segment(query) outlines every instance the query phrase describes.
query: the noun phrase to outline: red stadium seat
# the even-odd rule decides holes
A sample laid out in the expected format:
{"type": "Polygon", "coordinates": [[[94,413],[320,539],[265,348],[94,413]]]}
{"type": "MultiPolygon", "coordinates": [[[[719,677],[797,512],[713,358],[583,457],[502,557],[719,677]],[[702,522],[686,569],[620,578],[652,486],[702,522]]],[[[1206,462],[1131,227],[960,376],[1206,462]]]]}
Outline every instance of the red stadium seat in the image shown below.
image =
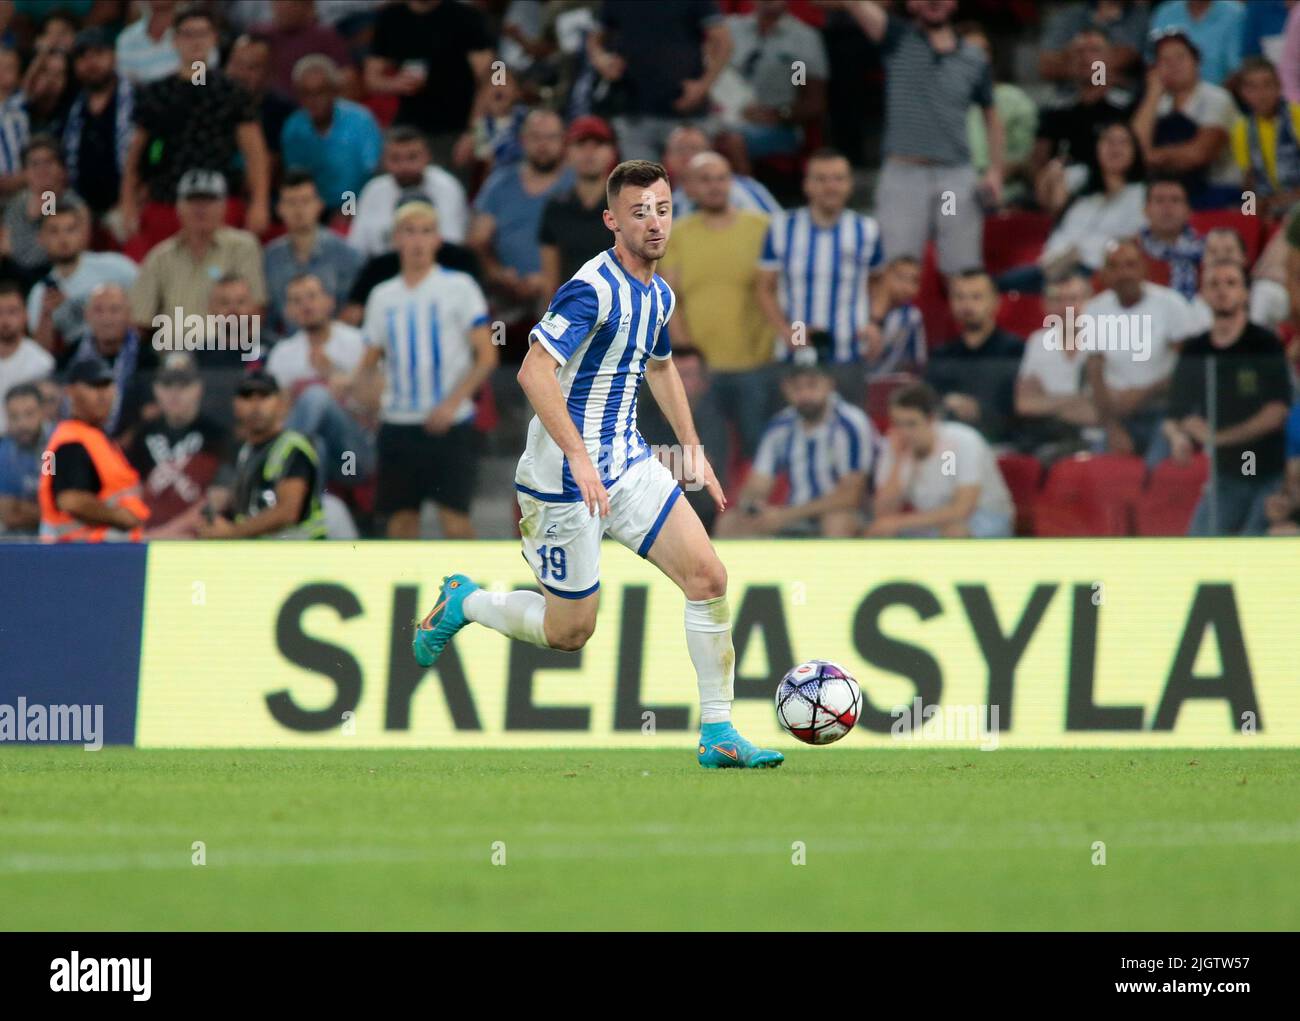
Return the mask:
{"type": "Polygon", "coordinates": [[[1152,471],[1147,487],[1140,495],[1135,508],[1136,533],[1141,536],[1185,536],[1208,477],[1208,458],[1202,453],[1194,456],[1189,464],[1181,465],[1170,459],[1161,462],[1152,471]]]}
{"type": "Polygon", "coordinates": [[[1052,230],[1052,218],[1047,213],[1012,211],[986,217],[984,222],[983,249],[984,264],[989,273],[996,276],[1012,268],[1037,261],[1052,230]]]}
{"type": "Polygon", "coordinates": [[[1042,463],[1034,456],[1023,454],[1004,454],[998,458],[997,463],[1014,501],[1017,512],[1016,533],[1022,535],[1032,534],[1032,526],[1034,505],[1041,487],[1044,471],[1042,463]]]}
{"type": "Polygon", "coordinates": [[[915,381],[916,377],[906,373],[889,373],[870,379],[867,384],[865,408],[878,432],[882,435],[888,431],[889,425],[888,405],[893,392],[902,386],[915,381]]]}
{"type": "Polygon", "coordinates": [[[1190,219],[1191,225],[1202,237],[1212,229],[1227,228],[1234,230],[1239,234],[1246,246],[1248,266],[1252,265],[1262,249],[1264,240],[1264,220],[1262,216],[1244,214],[1237,209],[1205,210],[1192,212],[1190,219]]]}
{"type": "Polygon", "coordinates": [[[1042,296],[1017,292],[1008,292],[1001,297],[997,318],[998,326],[1027,339],[1034,331],[1044,328],[1045,309],[1042,296]]]}
{"type": "Polygon", "coordinates": [[[1041,537],[1084,536],[1119,536],[1131,534],[1134,507],[1141,493],[1146,472],[1144,462],[1137,456],[1105,454],[1099,455],[1080,454],[1057,462],[1048,473],[1044,487],[1034,505],[1033,516],[1034,534],[1041,537]]]}

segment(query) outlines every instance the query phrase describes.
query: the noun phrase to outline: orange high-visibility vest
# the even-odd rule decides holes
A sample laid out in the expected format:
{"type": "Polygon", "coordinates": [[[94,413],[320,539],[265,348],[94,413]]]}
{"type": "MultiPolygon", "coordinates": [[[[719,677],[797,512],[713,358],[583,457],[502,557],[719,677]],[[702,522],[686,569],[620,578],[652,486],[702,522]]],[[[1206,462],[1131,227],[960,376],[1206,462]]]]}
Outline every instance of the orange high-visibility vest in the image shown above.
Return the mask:
{"type": "MultiPolygon", "coordinates": [[[[150,512],[141,498],[140,478],[118,446],[100,429],[82,421],[69,419],[62,422],[55,429],[46,448],[46,463],[52,463],[53,473],[58,471],[57,452],[63,444],[81,443],[87,451],[100,478],[101,487],[96,497],[105,503],[125,508],[142,520],[148,519],[150,512]]],[[[43,470],[39,483],[38,496],[41,513],[40,534],[43,542],[75,542],[142,541],[142,530],[138,527],[127,532],[104,525],[87,525],[56,506],[52,473],[43,470]]]]}

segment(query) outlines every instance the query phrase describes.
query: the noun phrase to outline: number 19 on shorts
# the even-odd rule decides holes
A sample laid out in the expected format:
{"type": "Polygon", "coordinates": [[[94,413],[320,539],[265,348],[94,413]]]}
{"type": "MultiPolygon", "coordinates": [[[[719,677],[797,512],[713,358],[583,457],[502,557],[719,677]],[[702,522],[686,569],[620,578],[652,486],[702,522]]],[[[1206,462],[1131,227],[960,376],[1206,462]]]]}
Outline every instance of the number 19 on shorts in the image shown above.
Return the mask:
{"type": "Polygon", "coordinates": [[[541,580],[563,581],[567,576],[566,556],[564,548],[556,546],[543,546],[538,547],[537,552],[540,558],[539,575],[541,580]]]}

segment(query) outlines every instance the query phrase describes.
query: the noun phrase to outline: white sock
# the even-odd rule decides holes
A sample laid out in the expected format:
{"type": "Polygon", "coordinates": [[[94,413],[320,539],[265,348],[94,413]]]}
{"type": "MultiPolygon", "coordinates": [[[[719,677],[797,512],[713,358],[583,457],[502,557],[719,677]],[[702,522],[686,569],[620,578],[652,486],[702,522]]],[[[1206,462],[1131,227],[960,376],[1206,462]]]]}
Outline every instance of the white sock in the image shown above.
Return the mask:
{"type": "Polygon", "coordinates": [[[702,724],[730,721],[731,704],[734,698],[734,679],[735,657],[732,641],[729,605],[725,595],[709,600],[687,600],[685,606],[685,626],[688,651],[696,671],[700,698],[702,724]]]}
{"type": "Polygon", "coordinates": [[[550,648],[545,636],[543,622],[547,600],[540,593],[522,590],[505,593],[479,589],[466,597],[463,607],[466,618],[495,630],[502,634],[541,647],[550,648]]]}

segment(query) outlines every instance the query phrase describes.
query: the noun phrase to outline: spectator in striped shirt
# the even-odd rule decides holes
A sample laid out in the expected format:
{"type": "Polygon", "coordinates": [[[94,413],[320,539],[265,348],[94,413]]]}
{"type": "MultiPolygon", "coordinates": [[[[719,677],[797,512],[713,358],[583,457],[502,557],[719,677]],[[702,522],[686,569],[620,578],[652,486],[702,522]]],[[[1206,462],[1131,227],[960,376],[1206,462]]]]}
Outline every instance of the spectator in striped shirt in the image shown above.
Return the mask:
{"type": "MultiPolygon", "coordinates": [[[[691,125],[676,127],[668,137],[662,161],[671,181],[676,183],[672,196],[674,217],[680,218],[695,210],[694,200],[689,196],[684,186],[690,164],[695,157],[713,148],[704,129],[691,125]]],[[[730,207],[769,215],[780,210],[781,206],[764,185],[752,177],[733,173],[728,202],[730,207]]]]}
{"type": "Polygon", "coordinates": [[[868,379],[892,373],[920,373],[927,362],[926,334],[922,315],[915,302],[920,292],[920,262],[912,256],[902,255],[890,260],[885,269],[873,283],[871,291],[871,321],[866,334],[866,369],[868,379]]]}
{"type": "Polygon", "coordinates": [[[856,404],[866,389],[861,364],[870,318],[868,275],[884,263],[879,230],[874,219],[847,208],[853,184],[848,160],[835,150],[823,149],[810,155],[803,183],[809,205],[773,216],[765,240],[756,283],[758,302],[777,339],[777,355],[788,362],[804,344],[826,349],[826,356],[841,368],[835,372],[843,394],[856,404]]]}
{"type": "Polygon", "coordinates": [[[861,507],[874,455],[874,431],[865,413],[836,394],[834,378],[825,364],[794,364],[782,382],[782,393],[789,406],[772,419],[761,441],[751,471],[742,488],[737,509],[720,517],[718,536],[792,535],[855,536],[862,531],[861,507]],[[788,494],[782,506],[768,504],[780,475],[788,482],[788,494]]]}
{"type": "Polygon", "coordinates": [[[1185,184],[1177,178],[1168,177],[1152,180],[1147,187],[1145,212],[1146,222],[1138,234],[1145,254],[1153,259],[1165,262],[1169,267],[1169,286],[1191,302],[1197,293],[1201,261],[1204,253],[1204,240],[1190,224],[1191,209],[1185,184]]]}
{"type": "Polygon", "coordinates": [[[957,36],[951,22],[957,6],[955,0],[913,0],[906,6],[912,21],[887,12],[880,4],[866,0],[848,8],[869,38],[880,45],[886,72],[885,159],[877,188],[876,207],[881,213],[885,246],[891,254],[922,256],[927,240],[935,239],[941,271],[950,276],[981,262],[984,205],[995,206],[1001,202],[1004,154],[1004,129],[995,107],[992,76],[987,57],[977,46],[957,36]],[[981,179],[973,167],[967,129],[968,109],[974,104],[984,111],[989,164],[981,179]]]}
{"type": "Polygon", "coordinates": [[[22,72],[21,58],[15,49],[0,47],[0,197],[7,196],[20,189],[24,182],[22,171],[22,153],[31,132],[23,95],[20,90],[22,72]]]}

